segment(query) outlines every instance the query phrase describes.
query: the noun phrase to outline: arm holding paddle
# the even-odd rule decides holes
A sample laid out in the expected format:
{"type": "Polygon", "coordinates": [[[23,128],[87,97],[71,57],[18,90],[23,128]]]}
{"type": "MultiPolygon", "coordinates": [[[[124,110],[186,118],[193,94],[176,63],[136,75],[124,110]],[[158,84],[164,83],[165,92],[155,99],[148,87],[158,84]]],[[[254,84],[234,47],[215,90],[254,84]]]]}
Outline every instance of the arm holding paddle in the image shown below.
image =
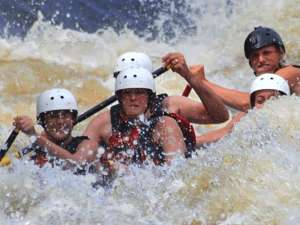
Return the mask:
{"type": "Polygon", "coordinates": [[[78,149],[75,154],[73,154],[69,152],[62,147],[58,145],[52,140],[54,138],[49,137],[45,131],[39,134],[34,128],[34,124],[31,118],[27,116],[19,116],[14,118],[14,126],[19,130],[30,137],[34,137],[34,139],[35,143],[44,148],[49,152],[49,154],[57,157],[61,159],[70,160],[76,162],[89,162],[94,161],[96,157],[94,156],[96,155],[95,151],[91,151],[92,149],[96,150],[98,146],[94,145],[90,145],[88,146],[90,151],[85,151],[86,149],[81,149],[79,144],[78,149]]]}
{"type": "MultiPolygon", "coordinates": [[[[241,111],[248,112],[246,111],[250,108],[249,101],[249,93],[232,89],[223,87],[211,82],[206,79],[204,71],[200,73],[197,73],[198,75],[205,84],[210,88],[221,98],[224,103],[225,104],[231,107],[241,111]]],[[[198,67],[202,65],[198,65],[194,67],[198,67]]]]}
{"type": "Polygon", "coordinates": [[[176,72],[182,76],[194,90],[199,97],[203,104],[181,96],[171,96],[166,103],[166,107],[167,107],[169,111],[181,114],[182,115],[187,118],[190,122],[202,124],[216,123],[220,123],[228,120],[229,116],[228,112],[225,106],[220,98],[206,85],[205,85],[200,76],[192,74],[195,73],[204,73],[204,66],[188,68],[185,60],[183,55],[179,53],[170,53],[163,58],[163,62],[172,69],[172,71],[176,72]]]}
{"type": "MultiPolygon", "coordinates": [[[[98,112],[105,108],[117,100],[116,96],[114,95],[109,98],[103,101],[97,105],[88,110],[79,116],[78,117],[76,122],[74,123],[76,124],[81,122],[98,112]]],[[[4,145],[0,150],[0,161],[1,161],[8,151],[18,135],[18,132],[20,132],[16,129],[14,129],[10,134],[6,141],[4,145]]],[[[153,72],[153,77],[155,78],[166,72],[169,69],[165,67],[161,67],[159,68],[153,72]]]]}

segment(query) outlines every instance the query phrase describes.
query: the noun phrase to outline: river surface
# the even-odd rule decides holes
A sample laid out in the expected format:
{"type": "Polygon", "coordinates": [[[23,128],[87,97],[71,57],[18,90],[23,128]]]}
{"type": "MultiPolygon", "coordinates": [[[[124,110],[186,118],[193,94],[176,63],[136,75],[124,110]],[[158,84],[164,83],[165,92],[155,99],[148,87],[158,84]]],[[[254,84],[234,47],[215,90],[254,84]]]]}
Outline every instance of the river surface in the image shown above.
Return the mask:
{"type": "MultiPolygon", "coordinates": [[[[35,100],[41,91],[55,87],[66,87],[77,97],[80,114],[113,94],[114,81],[111,74],[117,57],[127,51],[141,51],[150,55],[156,68],[161,67],[161,57],[172,51],[181,51],[189,64],[204,63],[207,79],[227,87],[248,91],[254,77],[243,52],[244,39],[254,27],[260,25],[272,27],[280,33],[285,43],[287,54],[286,61],[292,63],[300,63],[300,3],[294,0],[222,0],[179,0],[175,1],[133,0],[109,0],[105,1],[87,0],[0,0],[0,139],[3,144],[12,129],[12,117],[25,114],[35,119],[35,100]]],[[[244,117],[229,136],[205,149],[198,149],[198,156],[188,160],[177,159],[171,166],[162,168],[149,166],[143,169],[134,167],[116,179],[111,189],[93,189],[91,183],[97,179],[94,175],[76,176],[70,172],[46,167],[39,169],[26,159],[18,160],[13,155],[13,151],[22,148],[30,143],[29,138],[20,133],[11,149],[10,156],[12,162],[9,167],[0,167],[0,225],[56,225],[60,224],[77,225],[101,224],[114,225],[125,224],[150,225],[300,225],[300,99],[293,96],[268,102],[262,110],[254,110],[244,117]]],[[[180,95],[186,83],[176,74],[168,72],[156,79],[158,93],[166,92],[172,95],[180,95]]],[[[80,134],[87,124],[88,120],[76,126],[74,134],[80,134]]],[[[219,126],[198,126],[196,130],[200,133],[219,126]]],[[[197,99],[193,92],[190,97],[197,99]]]]}

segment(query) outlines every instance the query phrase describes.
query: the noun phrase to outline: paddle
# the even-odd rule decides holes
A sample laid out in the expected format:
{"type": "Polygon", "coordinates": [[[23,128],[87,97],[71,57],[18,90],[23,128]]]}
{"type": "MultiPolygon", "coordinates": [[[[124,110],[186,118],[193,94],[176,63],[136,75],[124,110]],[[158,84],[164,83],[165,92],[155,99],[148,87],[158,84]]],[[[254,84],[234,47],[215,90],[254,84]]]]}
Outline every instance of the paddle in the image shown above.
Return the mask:
{"type": "Polygon", "coordinates": [[[16,138],[19,132],[17,129],[14,129],[10,134],[0,151],[0,161],[2,160],[5,155],[8,151],[10,147],[16,138]]]}
{"type": "Polygon", "coordinates": [[[182,92],[182,96],[183,96],[187,97],[190,93],[192,88],[191,87],[191,86],[187,84],[185,87],[184,91],[182,92]]]}
{"type": "MultiPolygon", "coordinates": [[[[103,101],[97,105],[88,110],[79,116],[78,117],[76,123],[76,124],[79,123],[93,115],[101,110],[105,108],[117,100],[117,97],[114,95],[103,101]]],[[[18,132],[15,128],[10,134],[6,141],[4,145],[0,150],[0,161],[2,160],[5,155],[6,154],[16,138],[18,134],[18,132]]],[[[160,67],[160,68],[152,72],[154,78],[155,78],[166,72],[169,69],[165,67],[160,67]]]]}

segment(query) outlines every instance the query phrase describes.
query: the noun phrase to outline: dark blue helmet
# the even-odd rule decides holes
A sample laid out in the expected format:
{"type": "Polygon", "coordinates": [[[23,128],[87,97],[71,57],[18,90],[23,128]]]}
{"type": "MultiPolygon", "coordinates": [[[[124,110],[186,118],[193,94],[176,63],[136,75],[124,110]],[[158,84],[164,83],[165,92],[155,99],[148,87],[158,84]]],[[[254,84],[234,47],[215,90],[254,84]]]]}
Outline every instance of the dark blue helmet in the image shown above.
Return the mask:
{"type": "Polygon", "coordinates": [[[285,48],[282,40],[278,33],[272,29],[271,28],[259,26],[260,27],[255,27],[254,31],[251,32],[247,37],[244,44],[244,50],[245,56],[248,60],[251,53],[256,50],[269,45],[274,45],[285,53],[285,48]]]}

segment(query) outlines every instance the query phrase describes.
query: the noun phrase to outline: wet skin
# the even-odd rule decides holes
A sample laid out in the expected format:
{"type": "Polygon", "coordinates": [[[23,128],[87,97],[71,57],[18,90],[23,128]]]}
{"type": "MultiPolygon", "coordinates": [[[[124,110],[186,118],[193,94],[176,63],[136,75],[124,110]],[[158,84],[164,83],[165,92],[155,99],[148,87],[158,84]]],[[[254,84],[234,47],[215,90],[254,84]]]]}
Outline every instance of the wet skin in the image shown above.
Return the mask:
{"type": "Polygon", "coordinates": [[[122,109],[125,115],[129,118],[135,118],[140,115],[146,112],[146,111],[148,107],[149,93],[146,89],[135,88],[133,89],[127,89],[120,91],[119,96],[120,101],[122,104],[122,109]]]}
{"type": "Polygon", "coordinates": [[[49,139],[57,143],[58,142],[66,142],[67,140],[71,138],[71,134],[74,124],[74,116],[72,112],[66,111],[60,110],[62,111],[56,111],[50,112],[45,114],[44,119],[45,126],[45,130],[49,139]]]}
{"type": "Polygon", "coordinates": [[[250,54],[249,61],[251,67],[257,76],[258,75],[265,73],[275,72],[279,67],[279,63],[283,56],[283,55],[279,49],[272,45],[271,46],[267,46],[254,51],[250,54]]]}
{"type": "Polygon", "coordinates": [[[262,108],[264,103],[269,99],[273,97],[278,97],[280,94],[280,92],[276,90],[260,90],[256,92],[255,93],[255,98],[254,105],[255,103],[255,108],[262,108]]]}

